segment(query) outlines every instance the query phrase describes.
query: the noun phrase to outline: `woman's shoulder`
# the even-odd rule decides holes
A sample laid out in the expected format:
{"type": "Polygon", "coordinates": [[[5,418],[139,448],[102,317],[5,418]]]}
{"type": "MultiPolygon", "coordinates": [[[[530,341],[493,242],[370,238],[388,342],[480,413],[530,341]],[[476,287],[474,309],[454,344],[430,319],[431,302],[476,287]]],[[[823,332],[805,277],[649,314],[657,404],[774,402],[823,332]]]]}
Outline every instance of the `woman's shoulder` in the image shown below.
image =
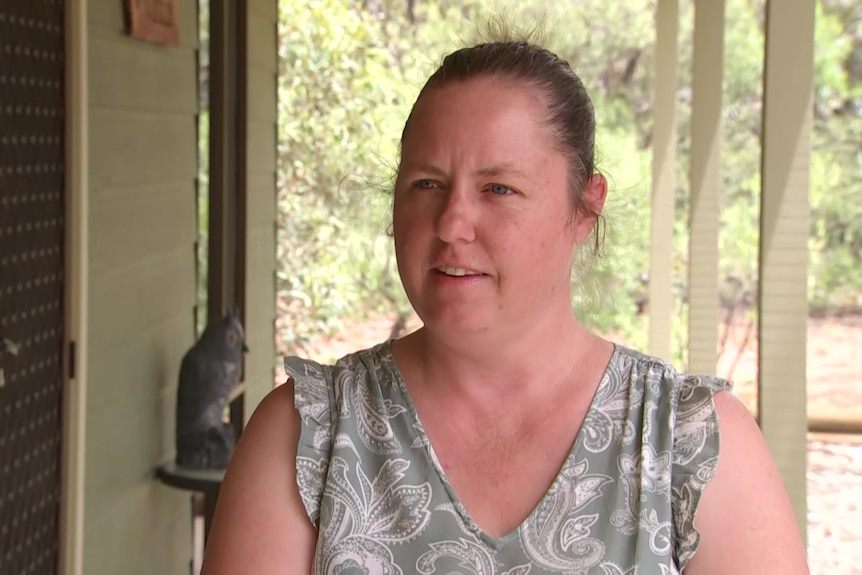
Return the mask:
{"type": "Polygon", "coordinates": [[[673,362],[623,345],[615,344],[615,351],[611,362],[612,372],[628,377],[632,383],[639,385],[656,386],[665,391],[672,391],[683,398],[695,390],[703,390],[712,394],[722,391],[733,391],[733,381],[715,374],[691,372],[679,369],[673,362]]]}
{"type": "Polygon", "coordinates": [[[673,555],[682,569],[693,556],[700,543],[700,533],[694,523],[703,493],[714,477],[721,447],[719,416],[725,394],[720,392],[732,390],[732,382],[714,374],[698,374],[679,369],[673,362],[623,346],[618,346],[611,362],[610,376],[619,382],[618,393],[637,399],[643,407],[640,433],[635,434],[648,443],[655,459],[644,472],[662,480],[657,482],[669,489],[674,536],[673,555]],[[656,467],[656,462],[664,463],[656,467]]]}
{"type": "Polygon", "coordinates": [[[389,351],[391,342],[387,340],[368,347],[355,350],[345,354],[332,361],[322,361],[307,357],[303,357],[296,355],[288,355],[284,357],[283,362],[286,374],[295,380],[305,379],[322,382],[330,381],[336,376],[343,373],[356,373],[375,369],[385,361],[390,355],[389,351]]]}
{"type": "Polygon", "coordinates": [[[331,362],[322,362],[311,358],[289,355],[284,358],[284,370],[293,386],[294,404],[305,424],[328,425],[331,421],[333,410],[337,410],[344,397],[360,387],[367,387],[386,379],[392,371],[389,365],[391,357],[389,340],[348,353],[331,362]]]}

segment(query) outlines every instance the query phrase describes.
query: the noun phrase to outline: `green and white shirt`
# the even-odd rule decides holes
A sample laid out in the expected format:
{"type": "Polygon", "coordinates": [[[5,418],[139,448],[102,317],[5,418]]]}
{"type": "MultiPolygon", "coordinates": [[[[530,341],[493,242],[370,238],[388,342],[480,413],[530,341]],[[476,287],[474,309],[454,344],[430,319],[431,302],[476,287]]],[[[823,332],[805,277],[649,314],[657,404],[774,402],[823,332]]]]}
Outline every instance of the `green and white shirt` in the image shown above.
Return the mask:
{"type": "Polygon", "coordinates": [[[680,574],[700,542],[693,522],[701,493],[715,472],[719,448],[718,422],[712,398],[717,391],[730,388],[730,382],[718,378],[680,374],[670,364],[617,345],[576,439],[554,483],[530,515],[512,533],[496,539],[483,532],[472,520],[453,491],[427,437],[391,353],[389,341],[343,357],[331,366],[296,357],[285,358],[285,369],[294,382],[295,404],[302,420],[297,459],[297,484],[308,515],[318,532],[313,574],[540,575],[555,573],[618,575],[680,574]]]}

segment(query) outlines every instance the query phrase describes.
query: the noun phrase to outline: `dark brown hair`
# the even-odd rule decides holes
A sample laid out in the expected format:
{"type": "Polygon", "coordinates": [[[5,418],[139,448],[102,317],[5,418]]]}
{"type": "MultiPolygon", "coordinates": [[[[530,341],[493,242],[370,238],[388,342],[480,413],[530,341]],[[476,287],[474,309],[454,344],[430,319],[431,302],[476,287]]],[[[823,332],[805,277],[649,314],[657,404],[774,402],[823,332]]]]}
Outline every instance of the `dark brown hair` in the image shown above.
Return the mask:
{"type": "MultiPolygon", "coordinates": [[[[569,158],[569,190],[572,200],[572,214],[575,219],[582,215],[587,215],[596,219],[594,250],[598,251],[601,245],[603,217],[585,202],[583,190],[588,179],[596,173],[595,158],[595,116],[592,102],[581,80],[567,62],[549,50],[528,39],[505,38],[511,35],[506,31],[495,30],[491,34],[500,38],[465,47],[448,54],[437,69],[428,79],[420,92],[417,102],[426,91],[452,83],[483,77],[498,77],[521,82],[540,91],[547,106],[547,123],[559,150],[569,158]]],[[[404,128],[405,133],[411,121],[409,116],[404,128]]]]}

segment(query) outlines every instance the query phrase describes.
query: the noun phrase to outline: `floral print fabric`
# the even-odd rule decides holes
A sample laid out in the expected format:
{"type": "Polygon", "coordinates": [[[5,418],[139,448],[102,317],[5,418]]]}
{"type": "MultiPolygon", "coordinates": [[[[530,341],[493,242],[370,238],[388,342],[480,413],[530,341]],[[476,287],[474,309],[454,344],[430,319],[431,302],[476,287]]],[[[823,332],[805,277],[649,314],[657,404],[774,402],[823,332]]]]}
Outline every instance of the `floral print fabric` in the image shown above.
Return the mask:
{"type": "Polygon", "coordinates": [[[330,366],[291,356],[285,359],[285,369],[293,381],[295,404],[302,420],[296,465],[299,491],[310,520],[319,531],[313,574],[538,575],[558,573],[616,575],[679,574],[695,551],[700,539],[693,522],[701,493],[714,474],[719,450],[718,422],[712,398],[717,391],[731,388],[728,380],[679,374],[667,363],[617,345],[571,452],[549,491],[517,529],[500,539],[487,535],[473,522],[446,480],[390,352],[389,342],[348,355],[330,366]]]}

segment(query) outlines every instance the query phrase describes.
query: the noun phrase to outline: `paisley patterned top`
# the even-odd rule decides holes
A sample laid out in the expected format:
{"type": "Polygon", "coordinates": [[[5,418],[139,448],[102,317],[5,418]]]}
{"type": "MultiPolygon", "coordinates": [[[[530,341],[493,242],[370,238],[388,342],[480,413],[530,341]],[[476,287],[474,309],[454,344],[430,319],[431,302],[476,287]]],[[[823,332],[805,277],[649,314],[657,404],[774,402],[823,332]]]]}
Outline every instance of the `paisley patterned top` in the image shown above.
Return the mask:
{"type": "Polygon", "coordinates": [[[302,420],[297,459],[297,483],[308,516],[319,532],[313,574],[534,575],[557,573],[616,575],[679,574],[696,550],[700,538],[693,521],[702,490],[714,474],[718,456],[719,436],[713,397],[717,391],[731,388],[728,380],[679,374],[665,362],[617,345],[569,455],[548,492],[518,528],[502,539],[484,533],[471,519],[450,486],[424,430],[386,342],[325,365],[295,357],[285,358],[285,368],[294,381],[295,403],[302,420]]]}

